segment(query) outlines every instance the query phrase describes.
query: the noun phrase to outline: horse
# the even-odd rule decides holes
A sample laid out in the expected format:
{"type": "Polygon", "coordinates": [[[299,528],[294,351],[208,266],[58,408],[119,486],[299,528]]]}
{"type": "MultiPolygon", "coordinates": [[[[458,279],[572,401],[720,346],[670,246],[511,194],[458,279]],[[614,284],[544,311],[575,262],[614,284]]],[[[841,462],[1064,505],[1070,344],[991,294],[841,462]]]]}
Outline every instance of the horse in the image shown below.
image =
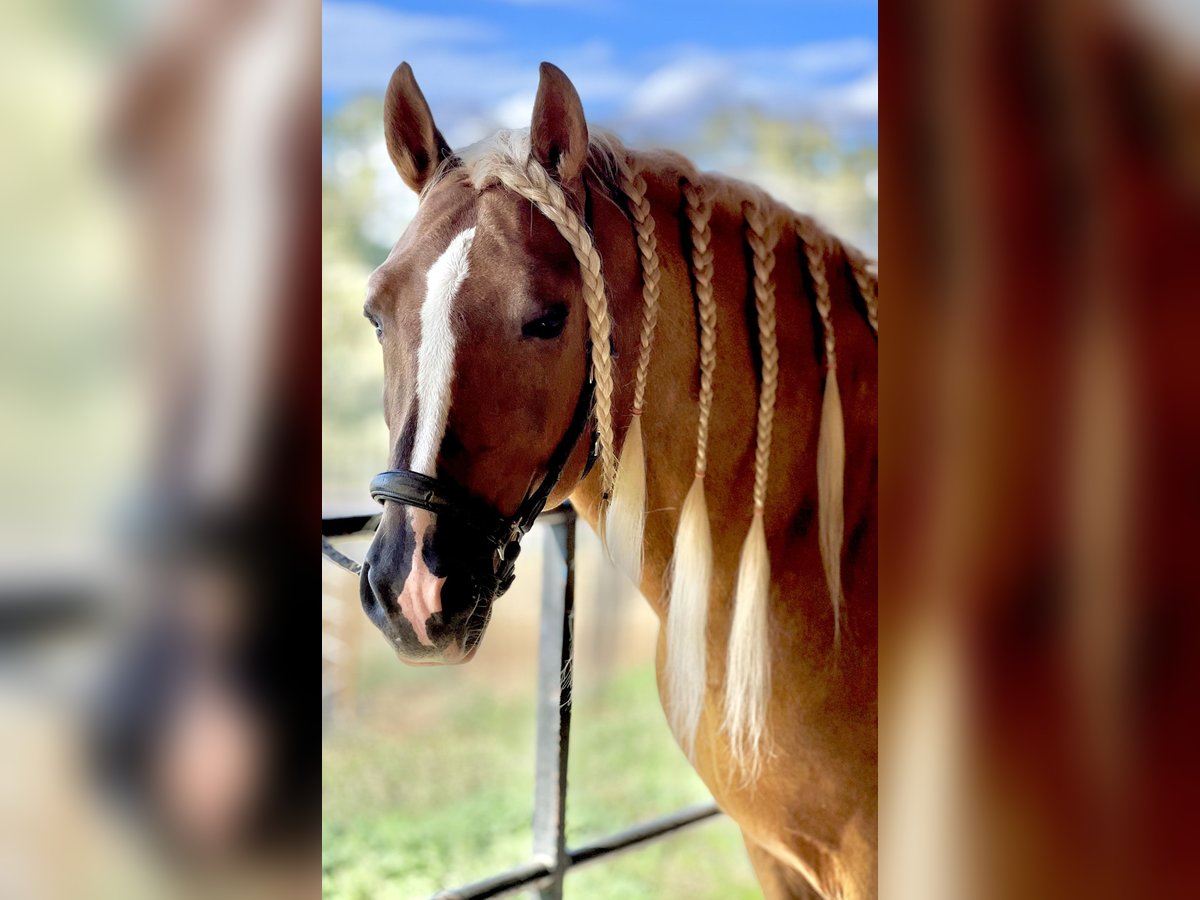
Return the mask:
{"type": "Polygon", "coordinates": [[[384,102],[386,144],[395,169],[420,198],[417,215],[369,281],[364,312],[383,346],[390,469],[371,484],[384,509],[360,578],[363,608],[405,661],[418,665],[466,663],[476,651],[496,600],[511,580],[521,537],[543,507],[570,500],[639,587],[661,622],[656,659],[659,691],[672,733],[722,809],[736,821],[765,896],[867,898],[877,895],[877,647],[877,269],[863,255],[750,184],[701,171],[677,153],[632,151],[613,135],[588,127],[579,95],[562,70],[543,62],[530,126],[454,151],[447,145],[407,62],[390,79],[384,102]]]}

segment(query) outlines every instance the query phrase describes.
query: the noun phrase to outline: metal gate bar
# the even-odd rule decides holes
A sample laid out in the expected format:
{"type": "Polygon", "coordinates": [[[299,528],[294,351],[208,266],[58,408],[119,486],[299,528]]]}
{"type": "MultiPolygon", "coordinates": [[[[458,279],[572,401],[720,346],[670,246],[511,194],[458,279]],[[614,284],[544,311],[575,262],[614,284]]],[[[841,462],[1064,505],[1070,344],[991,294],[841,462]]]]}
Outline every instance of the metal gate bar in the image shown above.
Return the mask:
{"type": "MultiPolygon", "coordinates": [[[[575,559],[577,513],[567,502],[560,507],[541,516],[539,520],[551,530],[562,559],[547,551],[543,576],[543,595],[539,629],[535,788],[533,822],[533,858],[525,863],[470,884],[438,892],[432,900],[480,900],[535,888],[542,900],[561,900],[566,871],[663,838],[721,814],[715,803],[698,804],[641,823],[573,849],[566,846],[566,796],[573,681],[575,559]]],[[[324,521],[323,538],[368,530],[373,523],[362,516],[324,521]]],[[[359,566],[323,540],[323,552],[344,568],[354,571],[359,566]]]]}
{"type": "MultiPolygon", "coordinates": [[[[667,815],[643,822],[622,831],[568,850],[564,871],[605,859],[684,830],[721,814],[715,803],[706,803],[688,807],[667,815]]],[[[554,874],[545,862],[532,861],[501,873],[459,888],[441,891],[432,900],[476,900],[503,896],[526,889],[545,889],[554,874]]]]}
{"type": "Polygon", "coordinates": [[[558,900],[562,895],[562,881],[569,863],[565,843],[565,811],[570,728],[572,711],[576,513],[568,504],[548,524],[561,553],[561,561],[556,565],[553,552],[546,552],[539,639],[535,785],[533,821],[533,851],[535,860],[549,860],[551,873],[549,882],[539,888],[540,900],[558,900]],[[560,565],[561,590],[555,590],[556,570],[560,565]]]}

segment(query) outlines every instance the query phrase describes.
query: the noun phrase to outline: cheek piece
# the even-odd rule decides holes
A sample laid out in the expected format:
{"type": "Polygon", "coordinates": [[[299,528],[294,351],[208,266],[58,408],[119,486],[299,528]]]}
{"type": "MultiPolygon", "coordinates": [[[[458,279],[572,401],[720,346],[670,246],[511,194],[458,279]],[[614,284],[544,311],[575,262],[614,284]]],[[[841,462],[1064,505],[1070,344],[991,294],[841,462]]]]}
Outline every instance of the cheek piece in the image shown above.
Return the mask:
{"type": "Polygon", "coordinates": [[[468,554],[471,561],[468,574],[477,598],[494,600],[508,590],[515,576],[515,566],[520,550],[520,541],[533,525],[559,481],[566,463],[585,430],[590,430],[589,451],[582,478],[587,476],[597,458],[597,439],[593,418],[594,386],[588,367],[571,423],[547,463],[547,473],[538,486],[527,494],[513,516],[506,517],[458,484],[410,470],[391,470],[380,473],[370,482],[370,496],[381,504],[390,501],[419,508],[452,520],[476,545],[478,551],[468,554]]]}

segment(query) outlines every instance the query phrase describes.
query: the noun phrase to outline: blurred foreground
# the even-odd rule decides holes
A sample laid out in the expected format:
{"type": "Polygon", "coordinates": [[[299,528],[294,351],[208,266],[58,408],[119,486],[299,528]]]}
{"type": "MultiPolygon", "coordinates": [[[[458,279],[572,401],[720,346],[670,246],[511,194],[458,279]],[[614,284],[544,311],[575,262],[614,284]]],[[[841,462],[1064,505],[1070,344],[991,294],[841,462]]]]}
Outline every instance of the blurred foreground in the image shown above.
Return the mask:
{"type": "Polygon", "coordinates": [[[0,442],[0,737],[7,751],[0,786],[0,896],[19,898],[110,896],[316,896],[318,889],[319,738],[316,612],[319,473],[315,412],[319,390],[317,213],[319,8],[286,0],[49,4],[20,2],[6,7],[0,37],[0,111],[7,136],[0,154],[0,259],[5,321],[0,328],[4,437],[0,442]]]}
{"type": "Polygon", "coordinates": [[[1200,331],[1200,82],[1200,20],[1194,4],[921,0],[881,9],[883,177],[880,421],[881,470],[880,725],[883,896],[912,898],[1195,897],[1200,878],[1196,844],[1200,783],[1195,764],[1200,689],[1197,425],[1200,397],[1195,338],[1200,331]]]}

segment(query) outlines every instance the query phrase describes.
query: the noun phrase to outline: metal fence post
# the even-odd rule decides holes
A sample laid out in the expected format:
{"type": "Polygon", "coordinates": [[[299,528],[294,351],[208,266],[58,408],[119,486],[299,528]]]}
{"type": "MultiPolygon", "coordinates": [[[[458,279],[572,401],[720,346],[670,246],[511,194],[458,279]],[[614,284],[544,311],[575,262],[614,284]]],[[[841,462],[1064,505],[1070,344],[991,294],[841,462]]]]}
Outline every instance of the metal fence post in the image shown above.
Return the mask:
{"type": "Polygon", "coordinates": [[[538,890],[542,900],[561,900],[564,874],[570,864],[565,841],[565,811],[572,690],[576,513],[567,505],[560,520],[549,526],[563,557],[559,562],[550,547],[546,547],[545,580],[540,622],[539,645],[535,796],[533,820],[533,849],[535,857],[545,861],[551,870],[551,878],[538,890]]]}

